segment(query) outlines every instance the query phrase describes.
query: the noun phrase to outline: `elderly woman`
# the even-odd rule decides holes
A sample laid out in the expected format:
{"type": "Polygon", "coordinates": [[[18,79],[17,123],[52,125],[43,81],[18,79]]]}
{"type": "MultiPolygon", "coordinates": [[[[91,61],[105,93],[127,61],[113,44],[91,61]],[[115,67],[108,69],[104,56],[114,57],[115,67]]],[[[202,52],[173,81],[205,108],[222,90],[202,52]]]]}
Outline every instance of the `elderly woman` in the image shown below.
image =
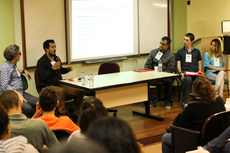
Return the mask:
{"type": "Polygon", "coordinates": [[[36,103],[38,102],[38,98],[35,97],[23,91],[23,87],[21,78],[21,74],[24,73],[29,79],[30,81],[31,77],[31,76],[28,71],[24,70],[18,70],[17,65],[17,63],[20,59],[21,55],[21,51],[19,50],[19,46],[15,45],[11,45],[7,47],[4,52],[4,56],[6,60],[2,65],[0,68],[0,95],[3,91],[8,90],[14,90],[21,93],[26,101],[23,101],[22,112],[24,114],[28,117],[31,117],[33,112],[33,108],[36,108],[36,103]]]}
{"type": "MultiPolygon", "coordinates": [[[[200,99],[194,99],[189,102],[187,107],[185,108],[183,112],[178,115],[175,119],[173,123],[173,125],[193,130],[201,131],[203,123],[204,123],[207,118],[215,113],[223,111],[225,111],[224,103],[222,98],[221,97],[217,95],[217,91],[213,89],[209,80],[203,77],[200,77],[195,80],[193,85],[196,96],[200,97],[200,99]]],[[[162,142],[162,151],[163,153],[167,153],[171,152],[171,133],[167,133],[163,135],[162,142]]]]}

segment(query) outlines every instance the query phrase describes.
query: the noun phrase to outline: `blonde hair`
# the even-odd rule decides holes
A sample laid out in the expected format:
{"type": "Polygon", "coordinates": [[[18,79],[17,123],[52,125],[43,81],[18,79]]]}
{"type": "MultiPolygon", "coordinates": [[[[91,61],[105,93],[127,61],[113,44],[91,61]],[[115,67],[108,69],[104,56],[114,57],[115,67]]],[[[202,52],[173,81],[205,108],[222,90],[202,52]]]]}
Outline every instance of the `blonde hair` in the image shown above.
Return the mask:
{"type": "MultiPolygon", "coordinates": [[[[211,46],[213,41],[214,42],[215,42],[216,49],[215,52],[215,57],[217,58],[221,58],[221,59],[223,63],[222,51],[221,47],[221,43],[220,43],[219,39],[213,39],[210,44],[211,46]]],[[[210,61],[212,56],[213,56],[213,53],[210,48],[209,54],[210,56],[209,55],[210,61]]]]}

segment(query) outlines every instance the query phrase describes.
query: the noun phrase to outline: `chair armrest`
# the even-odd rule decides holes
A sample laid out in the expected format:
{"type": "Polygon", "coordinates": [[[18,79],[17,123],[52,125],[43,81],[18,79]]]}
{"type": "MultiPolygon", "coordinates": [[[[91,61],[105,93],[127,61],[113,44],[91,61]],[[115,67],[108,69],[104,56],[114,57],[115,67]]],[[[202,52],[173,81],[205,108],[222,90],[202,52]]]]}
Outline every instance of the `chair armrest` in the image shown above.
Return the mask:
{"type": "Polygon", "coordinates": [[[172,152],[175,153],[184,153],[184,152],[197,149],[197,146],[200,145],[201,140],[201,136],[200,131],[191,130],[184,128],[172,125],[171,124],[172,128],[172,140],[172,152]]]}

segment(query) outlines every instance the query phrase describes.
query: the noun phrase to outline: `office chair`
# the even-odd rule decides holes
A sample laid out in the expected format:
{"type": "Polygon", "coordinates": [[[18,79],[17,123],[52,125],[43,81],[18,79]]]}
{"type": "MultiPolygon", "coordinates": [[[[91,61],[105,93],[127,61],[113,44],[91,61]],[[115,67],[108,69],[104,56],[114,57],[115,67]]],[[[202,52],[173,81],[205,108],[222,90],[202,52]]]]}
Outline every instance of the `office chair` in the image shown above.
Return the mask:
{"type": "Polygon", "coordinates": [[[27,90],[28,88],[28,83],[25,75],[21,75],[21,78],[23,87],[23,91],[27,90]]]}
{"type": "MultiPolygon", "coordinates": [[[[106,63],[102,63],[99,68],[98,73],[98,75],[112,73],[120,72],[120,68],[118,64],[114,62],[104,62],[106,63]]],[[[108,112],[113,112],[113,115],[114,117],[118,115],[116,114],[118,110],[116,110],[108,109],[108,112]]]]}
{"type": "Polygon", "coordinates": [[[60,144],[63,144],[67,142],[68,138],[70,135],[70,133],[68,131],[59,129],[52,129],[52,130],[54,133],[60,144]]]}
{"type": "Polygon", "coordinates": [[[214,114],[207,118],[205,122],[203,123],[202,130],[200,131],[190,130],[185,128],[179,127],[172,125],[172,144],[171,149],[172,147],[172,153],[184,153],[184,152],[197,149],[197,146],[203,146],[213,139],[219,136],[229,125],[229,123],[230,111],[222,111],[224,112],[219,112],[214,114]]]}

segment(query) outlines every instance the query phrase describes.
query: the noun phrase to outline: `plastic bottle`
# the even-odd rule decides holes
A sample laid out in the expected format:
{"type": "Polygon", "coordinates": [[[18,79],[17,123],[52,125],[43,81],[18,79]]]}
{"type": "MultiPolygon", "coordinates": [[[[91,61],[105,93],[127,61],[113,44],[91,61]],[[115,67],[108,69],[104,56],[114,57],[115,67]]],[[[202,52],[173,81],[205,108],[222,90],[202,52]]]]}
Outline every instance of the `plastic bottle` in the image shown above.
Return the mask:
{"type": "Polygon", "coordinates": [[[162,72],[162,62],[163,61],[159,60],[158,65],[158,71],[161,72],[162,72]]]}
{"type": "Polygon", "coordinates": [[[85,85],[85,78],[84,71],[82,71],[81,80],[81,84],[84,85],[85,85]]]}
{"type": "Polygon", "coordinates": [[[91,73],[89,79],[89,86],[92,87],[94,86],[94,78],[93,73],[91,73]]]}

